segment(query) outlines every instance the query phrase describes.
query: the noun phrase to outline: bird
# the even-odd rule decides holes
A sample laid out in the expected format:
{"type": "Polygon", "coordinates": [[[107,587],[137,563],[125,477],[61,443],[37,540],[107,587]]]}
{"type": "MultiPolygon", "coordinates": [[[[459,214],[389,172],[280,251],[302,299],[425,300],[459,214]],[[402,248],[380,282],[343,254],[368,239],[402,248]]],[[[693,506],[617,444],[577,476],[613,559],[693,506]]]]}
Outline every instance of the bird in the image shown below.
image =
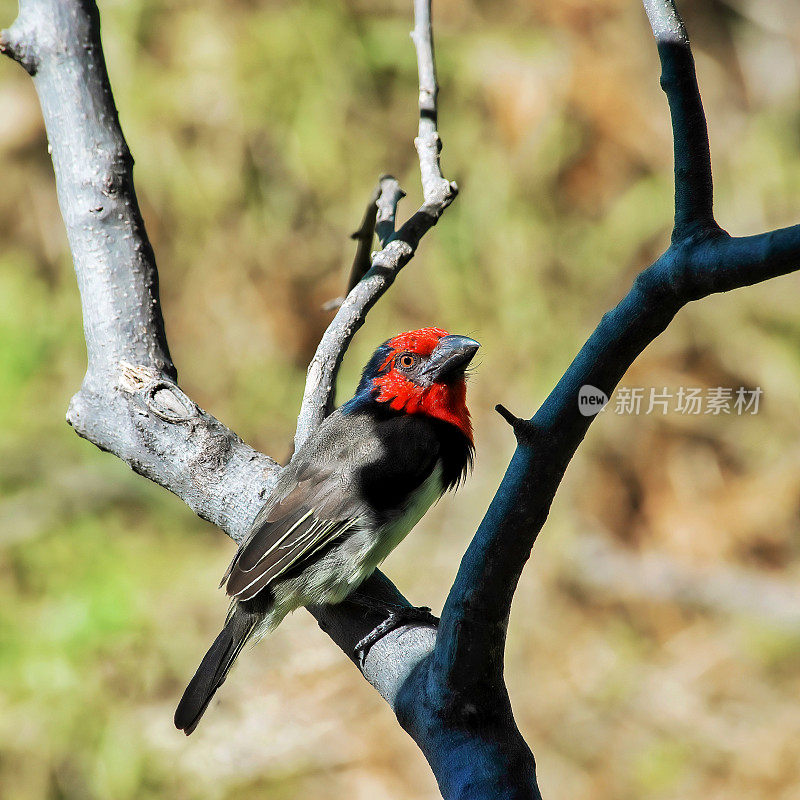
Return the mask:
{"type": "Polygon", "coordinates": [[[191,735],[245,644],[271,633],[287,614],[302,606],[340,603],[364,581],[415,526],[433,503],[460,484],[472,467],[475,449],[470,415],[466,403],[466,372],[480,345],[471,337],[449,334],[441,328],[429,327],[397,334],[379,346],[365,366],[353,397],[330,414],[293,455],[238,549],[222,581],[232,602],[223,628],[211,646],[181,698],[174,717],[175,727],[191,735]]]}

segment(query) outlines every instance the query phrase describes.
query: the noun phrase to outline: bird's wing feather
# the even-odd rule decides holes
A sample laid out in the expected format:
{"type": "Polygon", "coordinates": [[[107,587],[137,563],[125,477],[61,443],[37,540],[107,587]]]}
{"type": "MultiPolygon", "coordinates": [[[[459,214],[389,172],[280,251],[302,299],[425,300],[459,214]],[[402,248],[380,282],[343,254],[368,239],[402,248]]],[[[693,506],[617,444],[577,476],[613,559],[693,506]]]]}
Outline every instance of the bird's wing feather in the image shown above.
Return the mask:
{"type": "Polygon", "coordinates": [[[300,569],[324,548],[359,525],[379,524],[385,512],[391,515],[401,511],[404,501],[430,474],[439,455],[438,441],[428,429],[429,423],[422,418],[405,415],[377,421],[366,415],[345,417],[338,411],[327,418],[318,432],[297,454],[282,477],[283,484],[259,513],[247,538],[242,544],[225,577],[228,595],[245,602],[290,570],[300,569]]]}
{"type": "Polygon", "coordinates": [[[299,567],[315,554],[357,525],[363,513],[351,492],[346,492],[336,472],[330,472],[326,475],[317,475],[317,480],[302,480],[280,502],[266,509],[262,519],[257,521],[247,542],[240,550],[231,566],[227,579],[227,593],[241,601],[248,600],[270,583],[292,569],[299,567]]]}
{"type": "Polygon", "coordinates": [[[298,455],[285,473],[282,486],[259,513],[246,540],[242,544],[224,578],[228,594],[240,601],[250,599],[274,580],[301,566],[321,550],[359,524],[365,513],[363,499],[353,485],[353,464],[371,460],[375,453],[367,453],[353,442],[358,441],[339,414],[328,418],[315,442],[298,455]]]}

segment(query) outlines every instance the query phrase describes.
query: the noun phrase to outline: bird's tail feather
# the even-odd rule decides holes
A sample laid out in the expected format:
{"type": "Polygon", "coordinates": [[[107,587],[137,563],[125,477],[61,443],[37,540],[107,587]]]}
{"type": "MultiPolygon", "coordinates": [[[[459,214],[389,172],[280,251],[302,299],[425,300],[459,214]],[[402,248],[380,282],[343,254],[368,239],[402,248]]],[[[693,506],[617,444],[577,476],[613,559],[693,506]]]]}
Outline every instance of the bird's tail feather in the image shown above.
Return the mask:
{"type": "Polygon", "coordinates": [[[194,676],[187,687],[176,709],[174,721],[177,728],[184,731],[187,736],[194,731],[215,693],[224,682],[228,672],[263,615],[247,612],[235,603],[223,628],[204,657],[194,676]]]}

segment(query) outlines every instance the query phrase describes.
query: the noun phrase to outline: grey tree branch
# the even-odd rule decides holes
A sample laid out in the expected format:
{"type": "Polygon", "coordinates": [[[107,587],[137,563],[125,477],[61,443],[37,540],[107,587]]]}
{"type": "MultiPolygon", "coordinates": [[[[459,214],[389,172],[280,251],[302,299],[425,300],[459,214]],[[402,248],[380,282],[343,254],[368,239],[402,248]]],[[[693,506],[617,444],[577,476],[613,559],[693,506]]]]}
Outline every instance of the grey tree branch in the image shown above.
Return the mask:
{"type": "Polygon", "coordinates": [[[387,180],[381,180],[381,197],[378,201],[382,249],[373,254],[370,268],[363,277],[350,291],[324,334],[310,363],[294,441],[296,451],[333,408],[336,379],[343,356],[356,332],[362,325],[367,313],[390,286],[399,272],[412,258],[422,237],[436,222],[457,194],[457,186],[442,176],[439,160],[441,142],[437,127],[437,92],[431,24],[431,0],[414,0],[415,26],[412,36],[416,48],[420,87],[419,110],[419,130],[415,143],[419,156],[424,203],[394,235],[389,235],[388,224],[395,217],[397,204],[403,193],[399,186],[387,180]]]}
{"type": "Polygon", "coordinates": [[[391,176],[387,175],[381,177],[380,190],[376,205],[377,215],[376,214],[375,232],[382,247],[386,246],[394,236],[395,230],[396,211],[399,202],[405,195],[397,180],[391,176]]]}
{"type": "MultiPolygon", "coordinates": [[[[81,436],[122,459],[138,472],[181,497],[196,513],[217,525],[235,540],[240,542],[278,477],[280,465],[252,448],[213,417],[198,407],[177,385],[177,373],[169,355],[160,305],[156,264],[137,203],[132,176],[133,163],[119,124],[101,46],[99,15],[93,0],[21,0],[20,14],[10,29],[0,32],[0,51],[21,64],[33,77],[51,147],[59,197],[82,299],[88,366],[80,391],[72,398],[66,418],[81,436]]],[[[375,220],[383,249],[372,257],[369,272],[352,290],[324,339],[326,364],[337,363],[367,311],[390,285],[397,271],[410,259],[421,237],[455,195],[455,190],[394,234],[396,206],[403,194],[396,180],[384,175],[377,200],[375,220]]],[[[362,667],[363,675],[391,704],[411,671],[432,650],[436,631],[429,627],[407,625],[392,631],[371,647],[362,667]]],[[[366,611],[359,603],[347,602],[337,606],[309,609],[351,659],[354,645],[386,618],[379,610],[366,611]]],[[[410,605],[386,577],[378,572],[361,586],[359,594],[370,598],[370,607],[410,605]]],[[[335,369],[327,368],[328,391],[312,396],[310,404],[318,422],[331,400],[335,369]]]]}
{"type": "Polygon", "coordinates": [[[99,16],[94,3],[45,0],[23,0],[17,21],[0,35],[1,51],[21,62],[32,76],[45,120],[59,196],[81,295],[88,365],[81,389],[71,400],[67,419],[80,435],[125,460],[132,468],[178,495],[198,514],[223,528],[236,540],[243,536],[277,476],[277,463],[254,450],[189,399],[176,385],[177,374],[168,351],[160,305],[156,264],[138,206],[132,178],[133,161],[121,130],[108,79],[99,33],[99,16]]]}
{"type": "Polygon", "coordinates": [[[419,156],[424,198],[424,204],[421,210],[437,218],[452,201],[457,193],[457,186],[443,177],[440,164],[441,140],[438,133],[438,85],[436,76],[431,14],[431,0],[414,0],[415,25],[412,36],[417,52],[419,80],[419,129],[415,144],[419,156]]]}

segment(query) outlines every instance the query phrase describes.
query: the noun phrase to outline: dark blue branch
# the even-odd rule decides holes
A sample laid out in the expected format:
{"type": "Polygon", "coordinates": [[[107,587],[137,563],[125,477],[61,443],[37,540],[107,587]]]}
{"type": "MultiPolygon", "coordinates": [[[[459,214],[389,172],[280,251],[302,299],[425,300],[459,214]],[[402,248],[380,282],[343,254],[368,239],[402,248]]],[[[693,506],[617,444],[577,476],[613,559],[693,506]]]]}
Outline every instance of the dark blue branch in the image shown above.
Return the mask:
{"type": "Polygon", "coordinates": [[[800,224],[761,234],[741,238],[722,237],[715,244],[713,259],[705,272],[711,274],[710,280],[715,285],[713,291],[724,291],[761,282],[770,278],[787,274],[796,270],[800,264],[800,224]],[[735,270],[726,269],[727,264],[735,264],[735,270]]]}
{"type": "Polygon", "coordinates": [[[443,691],[442,685],[434,681],[425,661],[404,684],[396,705],[398,721],[418,744],[434,772],[443,798],[462,800],[541,800],[533,754],[516,726],[507,692],[503,683],[486,686],[483,692],[471,692],[468,698],[456,689],[443,691]],[[442,706],[443,695],[448,695],[452,702],[442,706]]]}
{"type": "Polygon", "coordinates": [[[757,283],[795,270],[800,266],[800,225],[752,237],[731,238],[713,223],[692,239],[673,244],[656,262],[638,276],[629,292],[615,308],[606,314],[534,417],[514,425],[519,444],[502,482],[464,558],[444,608],[434,659],[449,683],[481,681],[501,673],[506,624],[514,591],[568,464],[596,417],[581,415],[578,403],[579,389],[585,385],[594,386],[610,396],[633,361],[668,326],[678,311],[687,303],[713,294],[757,283]]]}
{"type": "Polygon", "coordinates": [[[661,86],[668,98],[673,134],[675,182],[675,218],[674,235],[679,237],[713,224],[713,188],[710,152],[707,125],[697,82],[694,61],[688,39],[664,39],[658,42],[658,51],[662,67],[661,86]]]}
{"type": "Polygon", "coordinates": [[[669,100],[675,144],[675,226],[670,247],[658,260],[639,275],[622,301],[604,317],[544,403],[530,420],[517,419],[500,407],[501,414],[512,423],[519,444],[496,494],[465,555],[443,611],[435,650],[427,667],[431,679],[446,698],[481,696],[484,686],[501,684],[506,630],[512,599],[520,576],[569,463],[595,417],[580,414],[578,402],[580,387],[590,384],[610,396],[633,361],[666,328],[683,305],[709,295],[757,283],[796,270],[800,264],[800,225],[750,237],[732,238],[715,223],[712,211],[712,187],[707,130],[689,43],[671,0],[644,1],[659,42],[663,85],[669,100]]]}

